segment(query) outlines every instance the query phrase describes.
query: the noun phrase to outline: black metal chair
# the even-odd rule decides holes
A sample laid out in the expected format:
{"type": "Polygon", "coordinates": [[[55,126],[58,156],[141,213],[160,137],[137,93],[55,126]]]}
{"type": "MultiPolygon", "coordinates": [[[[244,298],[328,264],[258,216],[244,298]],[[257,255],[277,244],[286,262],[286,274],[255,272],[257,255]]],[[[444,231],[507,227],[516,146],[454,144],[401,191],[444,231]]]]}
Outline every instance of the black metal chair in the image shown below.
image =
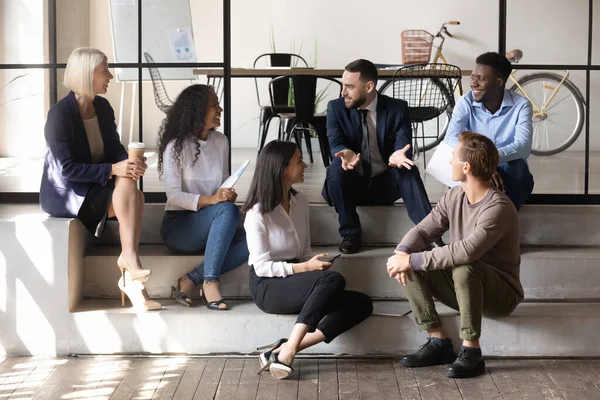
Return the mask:
{"type": "MultiPolygon", "coordinates": [[[[293,92],[293,112],[287,113],[281,113],[277,115],[281,120],[279,132],[279,136],[288,141],[293,134],[296,142],[302,152],[301,136],[304,135],[305,141],[311,164],[313,162],[312,147],[310,140],[310,133],[316,131],[319,142],[322,159],[326,167],[330,164],[331,158],[326,130],[326,113],[316,113],[317,102],[326,100],[328,88],[332,83],[338,86],[337,97],[341,96],[342,84],[338,80],[324,76],[308,74],[299,75],[283,76],[272,79],[269,84],[269,91],[271,99],[271,104],[275,104],[275,89],[284,82],[291,83],[293,92]],[[326,87],[317,92],[319,82],[327,83],[326,87]]],[[[264,137],[261,137],[261,150],[264,145],[264,137]]],[[[276,113],[276,107],[273,107],[272,113],[276,113]]]]}
{"type": "MultiPolygon", "coordinates": [[[[263,104],[260,94],[259,85],[259,78],[254,78],[255,82],[258,105],[261,109],[259,119],[259,153],[262,148],[267,135],[271,120],[276,117],[281,113],[294,113],[294,108],[289,103],[289,98],[290,88],[289,81],[282,81],[277,83],[274,89],[274,96],[270,98],[270,104],[263,104]]],[[[306,60],[299,55],[291,53],[265,53],[257,57],[253,64],[253,68],[270,67],[308,67],[306,60]]],[[[275,78],[276,74],[272,76],[267,76],[267,78],[275,78]]]]}
{"type": "Polygon", "coordinates": [[[416,155],[420,152],[424,152],[438,145],[443,139],[445,131],[440,134],[439,129],[435,136],[425,134],[424,122],[438,118],[446,111],[449,119],[455,104],[454,93],[461,80],[461,70],[454,65],[429,63],[425,64],[411,65],[400,68],[395,72],[392,80],[393,90],[393,97],[407,101],[409,105],[414,134],[413,139],[415,149],[414,154],[416,155]]]}
{"type": "MultiPolygon", "coordinates": [[[[166,114],[167,114],[173,105],[173,101],[169,98],[161,76],[158,68],[154,67],[148,66],[149,73],[152,81],[155,101],[156,104],[159,109],[166,114]]],[[[144,56],[148,64],[154,64],[155,62],[149,53],[145,52],[144,56]]]]}

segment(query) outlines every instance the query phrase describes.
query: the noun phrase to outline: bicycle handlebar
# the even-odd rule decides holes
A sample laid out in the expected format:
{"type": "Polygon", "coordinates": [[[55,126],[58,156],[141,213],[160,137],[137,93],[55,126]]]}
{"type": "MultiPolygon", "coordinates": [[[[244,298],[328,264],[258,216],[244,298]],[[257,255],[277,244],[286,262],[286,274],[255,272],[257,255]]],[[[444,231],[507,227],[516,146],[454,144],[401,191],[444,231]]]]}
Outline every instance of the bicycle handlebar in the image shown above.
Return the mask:
{"type": "Polygon", "coordinates": [[[454,20],[442,24],[441,28],[440,29],[436,35],[436,37],[442,37],[442,33],[446,35],[451,38],[455,37],[447,30],[446,25],[460,25],[460,22],[455,20],[454,20]]]}

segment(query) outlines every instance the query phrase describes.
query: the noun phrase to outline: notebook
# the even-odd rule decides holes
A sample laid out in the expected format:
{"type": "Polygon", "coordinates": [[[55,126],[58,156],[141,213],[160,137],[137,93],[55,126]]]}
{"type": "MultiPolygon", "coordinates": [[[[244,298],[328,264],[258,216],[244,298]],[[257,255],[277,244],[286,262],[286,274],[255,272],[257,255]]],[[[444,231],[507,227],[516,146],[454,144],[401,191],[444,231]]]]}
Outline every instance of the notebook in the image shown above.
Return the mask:
{"type": "Polygon", "coordinates": [[[233,188],[236,183],[241,176],[244,172],[250,162],[250,160],[246,160],[240,167],[237,171],[224,181],[220,187],[221,188],[233,188]]]}

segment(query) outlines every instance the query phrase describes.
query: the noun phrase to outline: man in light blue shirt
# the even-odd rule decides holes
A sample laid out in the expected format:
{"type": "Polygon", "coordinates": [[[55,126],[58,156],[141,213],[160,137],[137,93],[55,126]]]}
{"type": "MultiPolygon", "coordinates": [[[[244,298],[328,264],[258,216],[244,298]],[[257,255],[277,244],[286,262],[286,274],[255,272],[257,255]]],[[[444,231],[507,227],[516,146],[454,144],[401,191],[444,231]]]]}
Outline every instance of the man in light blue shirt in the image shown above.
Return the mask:
{"type": "Polygon", "coordinates": [[[492,178],[493,185],[505,192],[518,210],[532,192],[534,183],[526,161],[531,152],[533,131],[532,126],[532,108],[530,103],[525,97],[504,88],[513,68],[507,58],[497,53],[490,52],[480,55],[476,60],[476,66],[471,76],[471,91],[462,97],[455,106],[447,132],[445,142],[455,148],[458,144],[458,135],[465,130],[485,135],[493,141],[499,151],[499,164],[496,172],[492,178]]]}

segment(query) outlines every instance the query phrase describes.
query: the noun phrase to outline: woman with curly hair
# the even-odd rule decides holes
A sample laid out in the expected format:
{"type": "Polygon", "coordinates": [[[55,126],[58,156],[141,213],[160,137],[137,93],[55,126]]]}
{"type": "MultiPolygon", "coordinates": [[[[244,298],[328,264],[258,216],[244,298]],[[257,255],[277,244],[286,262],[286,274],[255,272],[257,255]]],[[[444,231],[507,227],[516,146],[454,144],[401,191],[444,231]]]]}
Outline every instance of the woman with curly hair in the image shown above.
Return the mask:
{"type": "Polygon", "coordinates": [[[178,97],[160,128],[158,144],[158,169],[165,183],[167,200],[161,231],[163,242],[170,251],[180,254],[197,254],[205,251],[204,262],[178,280],[176,286],[172,288],[176,300],[183,305],[191,307],[190,293],[196,285],[202,284],[201,297],[207,308],[221,311],[230,309],[222,298],[219,289],[219,276],[234,269],[248,260],[248,252],[244,230],[239,227],[239,210],[234,203],[237,197],[235,189],[219,189],[228,175],[229,155],[227,138],[213,128],[220,126],[221,108],[216,94],[210,86],[196,84],[186,88],[178,97]]]}

